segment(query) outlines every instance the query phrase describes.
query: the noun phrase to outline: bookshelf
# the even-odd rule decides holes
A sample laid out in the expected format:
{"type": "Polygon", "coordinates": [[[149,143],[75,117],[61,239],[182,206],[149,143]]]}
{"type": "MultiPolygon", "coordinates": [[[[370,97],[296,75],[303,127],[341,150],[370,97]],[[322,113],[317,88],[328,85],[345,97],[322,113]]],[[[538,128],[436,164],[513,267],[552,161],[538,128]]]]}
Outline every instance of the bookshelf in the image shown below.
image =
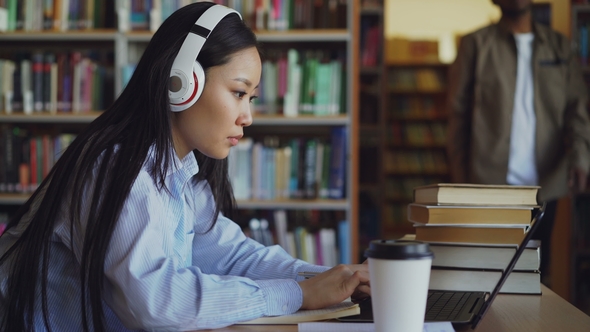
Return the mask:
{"type": "Polygon", "coordinates": [[[388,238],[398,238],[414,231],[411,224],[407,221],[407,205],[413,200],[413,188],[422,185],[448,181],[448,170],[445,150],[447,113],[445,109],[446,97],[446,85],[448,65],[434,61],[396,61],[387,61],[385,66],[384,117],[384,125],[383,180],[385,184],[382,225],[381,232],[388,238]]]}
{"type": "Polygon", "coordinates": [[[384,112],[382,103],[384,70],[383,59],[383,38],[384,20],[383,13],[384,5],[382,0],[361,0],[359,42],[360,50],[358,60],[360,66],[359,75],[359,118],[360,122],[359,163],[359,250],[358,254],[361,261],[369,242],[381,236],[380,227],[381,227],[383,182],[382,171],[383,140],[382,121],[384,112]]]}
{"type": "Polygon", "coordinates": [[[384,35],[384,2],[377,0],[361,1],[359,39],[362,46],[359,56],[360,69],[359,74],[359,111],[360,127],[359,177],[360,249],[370,240],[376,238],[399,238],[408,233],[413,233],[413,229],[406,216],[406,207],[412,200],[412,191],[414,187],[448,180],[448,172],[446,164],[445,137],[447,115],[445,111],[446,95],[446,78],[448,65],[438,62],[438,56],[432,56],[433,44],[429,42],[410,41],[399,38],[388,40],[384,35]],[[363,53],[377,53],[363,59],[363,53]],[[370,51],[376,45],[378,50],[370,51]]]}
{"type": "MultiPolygon", "coordinates": [[[[245,136],[264,141],[265,137],[280,137],[279,141],[284,142],[290,137],[318,138],[329,141],[333,127],[346,129],[344,157],[344,193],[341,198],[287,199],[238,199],[238,208],[246,214],[259,213],[266,215],[275,210],[302,211],[311,214],[317,211],[321,214],[331,212],[335,219],[332,225],[335,229],[339,221],[347,220],[349,231],[345,235],[350,243],[341,256],[350,262],[358,262],[358,200],[356,194],[358,187],[358,127],[357,114],[358,96],[349,92],[357,90],[358,64],[358,14],[357,1],[349,0],[340,3],[343,7],[339,9],[346,19],[345,26],[321,28],[303,28],[278,31],[254,29],[265,52],[285,52],[290,49],[301,49],[330,52],[339,55],[343,74],[342,107],[336,114],[326,115],[302,114],[292,117],[283,116],[280,104],[275,114],[267,114],[264,105],[256,105],[253,112],[254,124],[245,130],[245,136]]],[[[39,50],[43,52],[62,51],[94,51],[98,49],[105,54],[103,58],[108,60],[108,68],[111,79],[105,87],[111,96],[109,104],[123,88],[126,75],[141,55],[152,35],[149,31],[139,31],[116,28],[116,20],[112,18],[113,25],[106,28],[75,31],[16,31],[0,33],[0,42],[3,46],[0,52],[0,59],[12,58],[16,53],[30,53],[39,50]]],[[[70,112],[32,112],[28,114],[14,110],[9,114],[0,106],[0,126],[11,128],[17,127],[36,132],[58,135],[63,132],[76,133],[100,114],[100,109],[88,112],[78,112],[74,109],[70,112]]],[[[30,193],[4,192],[0,194],[0,213],[11,213],[15,207],[25,202],[30,193]]],[[[230,6],[227,1],[215,1],[230,6]]]]}

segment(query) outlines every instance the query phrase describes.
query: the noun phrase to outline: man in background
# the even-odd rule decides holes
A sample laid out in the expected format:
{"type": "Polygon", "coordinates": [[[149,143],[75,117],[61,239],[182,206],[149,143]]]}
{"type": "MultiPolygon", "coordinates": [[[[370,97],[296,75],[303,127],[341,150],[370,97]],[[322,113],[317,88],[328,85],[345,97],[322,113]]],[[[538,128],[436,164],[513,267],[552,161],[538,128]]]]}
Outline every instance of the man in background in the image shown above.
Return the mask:
{"type": "Polygon", "coordinates": [[[449,124],[447,149],[453,182],[465,183],[528,185],[541,185],[538,201],[547,203],[545,218],[534,236],[541,241],[541,270],[543,282],[548,285],[550,242],[557,199],[573,192],[585,190],[590,162],[590,124],[587,108],[587,89],[575,56],[566,37],[546,26],[532,22],[532,0],[492,0],[502,11],[501,21],[462,37],[457,57],[450,70],[449,95],[449,124]]]}

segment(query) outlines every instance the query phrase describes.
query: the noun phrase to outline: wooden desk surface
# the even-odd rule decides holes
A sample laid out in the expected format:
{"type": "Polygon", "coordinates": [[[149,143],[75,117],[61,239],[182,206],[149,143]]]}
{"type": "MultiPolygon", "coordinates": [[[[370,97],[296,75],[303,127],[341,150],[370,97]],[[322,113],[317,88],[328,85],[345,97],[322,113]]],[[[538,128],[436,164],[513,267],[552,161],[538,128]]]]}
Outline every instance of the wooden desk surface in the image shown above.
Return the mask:
{"type": "MultiPolygon", "coordinates": [[[[498,296],[484,318],[477,327],[476,332],[500,332],[504,331],[517,332],[557,332],[561,331],[568,332],[590,332],[590,317],[579,310],[549,289],[542,286],[543,295],[508,295],[502,294],[498,296]]],[[[221,332],[234,332],[238,331],[251,332],[297,332],[297,325],[235,325],[213,331],[221,332]]]]}

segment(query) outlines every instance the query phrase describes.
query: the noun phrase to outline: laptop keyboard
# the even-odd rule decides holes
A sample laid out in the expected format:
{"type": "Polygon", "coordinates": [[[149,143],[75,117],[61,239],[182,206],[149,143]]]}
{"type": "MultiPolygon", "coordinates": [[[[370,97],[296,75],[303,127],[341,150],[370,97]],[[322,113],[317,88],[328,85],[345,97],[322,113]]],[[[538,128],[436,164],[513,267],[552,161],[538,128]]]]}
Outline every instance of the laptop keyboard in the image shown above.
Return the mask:
{"type": "Polygon", "coordinates": [[[428,321],[452,321],[457,316],[468,299],[471,293],[467,292],[429,292],[427,302],[425,320],[428,321]]]}

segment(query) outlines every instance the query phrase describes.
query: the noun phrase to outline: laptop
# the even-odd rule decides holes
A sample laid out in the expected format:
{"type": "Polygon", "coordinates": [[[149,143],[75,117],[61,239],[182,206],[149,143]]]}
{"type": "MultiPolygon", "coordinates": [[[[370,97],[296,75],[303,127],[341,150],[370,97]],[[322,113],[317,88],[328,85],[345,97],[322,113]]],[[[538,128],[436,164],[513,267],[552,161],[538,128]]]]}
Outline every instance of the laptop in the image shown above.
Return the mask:
{"type": "MultiPolygon", "coordinates": [[[[425,322],[447,321],[452,323],[455,328],[470,326],[474,330],[486,313],[516,264],[519,258],[525,249],[526,245],[531,238],[540,223],[545,211],[545,204],[543,204],[536,213],[524,238],[518,247],[498,282],[491,293],[467,291],[466,292],[438,290],[428,290],[427,306],[425,316],[425,322]]],[[[357,315],[338,318],[338,320],[348,322],[373,322],[371,302],[369,297],[359,303],[361,313],[357,315]]]]}

